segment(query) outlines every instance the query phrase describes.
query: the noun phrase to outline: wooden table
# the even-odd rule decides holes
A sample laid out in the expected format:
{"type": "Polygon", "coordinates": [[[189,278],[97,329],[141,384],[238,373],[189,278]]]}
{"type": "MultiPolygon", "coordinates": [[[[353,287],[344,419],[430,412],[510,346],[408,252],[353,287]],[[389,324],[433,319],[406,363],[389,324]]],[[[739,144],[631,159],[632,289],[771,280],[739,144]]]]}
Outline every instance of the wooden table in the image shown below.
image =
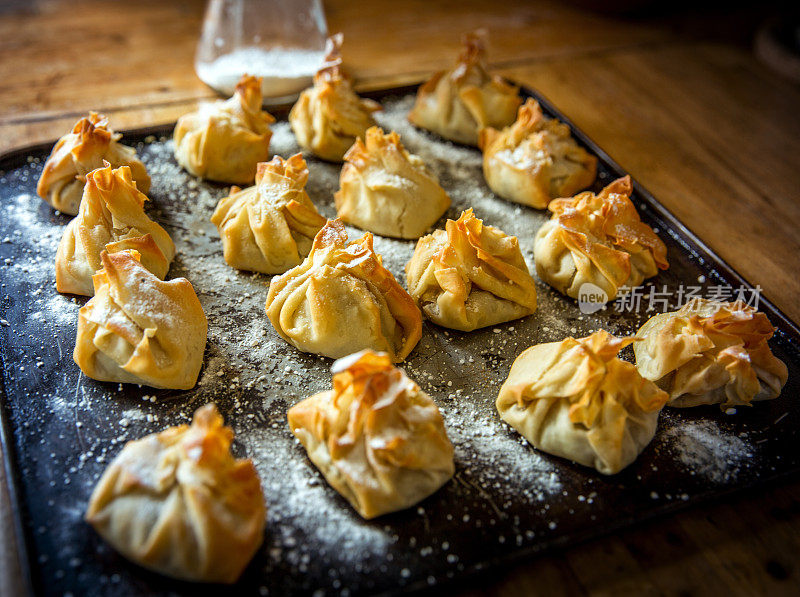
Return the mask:
{"type": "MultiPolygon", "coordinates": [[[[800,89],[762,67],[749,52],[747,32],[763,16],[753,12],[629,19],[599,15],[554,1],[517,6],[517,2],[381,0],[373,2],[325,2],[330,30],[345,32],[345,62],[363,90],[415,82],[454,60],[460,33],[482,26],[490,31],[490,61],[499,73],[542,92],[710,246],[794,320],[800,322],[800,259],[800,89]]],[[[170,122],[213,94],[194,76],[193,57],[204,5],[202,0],[141,0],[127,4],[86,0],[24,2],[17,0],[0,6],[0,152],[58,137],[89,109],[103,110],[118,129],[170,122]]],[[[465,594],[615,594],[621,591],[654,594],[776,594],[800,592],[800,482],[794,482],[689,511],[495,573],[455,590],[465,594]]],[[[0,595],[16,595],[19,590],[6,496],[0,496],[0,595]]]]}

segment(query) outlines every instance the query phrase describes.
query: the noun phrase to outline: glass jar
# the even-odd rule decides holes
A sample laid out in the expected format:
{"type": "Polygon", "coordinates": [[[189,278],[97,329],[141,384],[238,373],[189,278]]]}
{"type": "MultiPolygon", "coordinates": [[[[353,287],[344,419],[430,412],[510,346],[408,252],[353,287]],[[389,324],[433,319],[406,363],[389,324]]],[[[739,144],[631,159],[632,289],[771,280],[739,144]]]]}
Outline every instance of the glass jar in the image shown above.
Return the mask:
{"type": "Polygon", "coordinates": [[[195,59],[195,69],[201,80],[220,93],[231,95],[238,80],[244,74],[262,77],[262,91],[265,99],[274,102],[290,100],[311,84],[313,75],[323,62],[325,43],[328,33],[321,0],[209,0],[195,59]]]}

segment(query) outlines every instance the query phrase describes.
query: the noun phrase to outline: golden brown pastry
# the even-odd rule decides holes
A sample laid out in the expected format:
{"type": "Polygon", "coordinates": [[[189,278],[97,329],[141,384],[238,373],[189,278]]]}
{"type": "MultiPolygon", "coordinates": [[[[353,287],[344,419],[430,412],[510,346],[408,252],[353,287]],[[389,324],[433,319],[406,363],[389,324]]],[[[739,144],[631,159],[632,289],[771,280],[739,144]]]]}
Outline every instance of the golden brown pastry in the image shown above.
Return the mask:
{"type": "Polygon", "coordinates": [[[640,285],[646,279],[656,275],[659,269],[667,269],[666,247],[650,227],[642,222],[630,198],[632,191],[630,177],[626,176],[609,184],[598,194],[583,192],[571,198],[556,199],[547,206],[553,213],[552,218],[539,229],[536,236],[534,250],[536,270],[542,280],[560,292],[574,298],[580,298],[581,288],[588,283],[601,289],[609,301],[614,300],[622,287],[632,288],[640,285]]]}
{"type": "Polygon", "coordinates": [[[519,109],[516,122],[501,131],[490,127],[480,130],[479,146],[483,152],[483,173],[489,187],[498,195],[507,200],[541,209],[545,208],[552,199],[571,195],[593,183],[596,175],[597,159],[577,144],[572,137],[568,126],[554,119],[545,118],[538,103],[530,98],[519,109]]]}
{"type": "Polygon", "coordinates": [[[269,146],[272,133],[269,125],[276,120],[262,108],[261,78],[244,75],[237,84],[234,95],[228,99],[202,105],[197,111],[182,116],[178,121],[174,131],[175,157],[179,164],[194,176],[215,181],[237,184],[247,184],[253,182],[258,162],[265,162],[269,156],[269,146]]]}
{"type": "Polygon", "coordinates": [[[334,196],[338,217],[346,222],[380,235],[408,239],[417,239],[446,212],[451,202],[449,196],[439,184],[436,177],[418,156],[408,153],[401,143],[399,135],[393,131],[387,135],[378,127],[372,127],[366,131],[365,142],[358,138],[345,155],[345,163],[340,176],[340,189],[334,196]]]}
{"type": "Polygon", "coordinates": [[[537,306],[535,282],[529,272],[519,247],[517,238],[491,226],[487,226],[468,209],[457,221],[447,220],[446,230],[439,230],[418,240],[412,259],[406,264],[407,288],[427,318],[441,326],[464,331],[497,324],[533,314],[537,306]]]}
{"type": "Polygon", "coordinates": [[[313,86],[303,91],[289,113],[289,122],[300,146],[320,158],[334,162],[341,162],[346,152],[359,136],[363,136],[368,128],[375,124],[372,113],[381,109],[380,104],[368,99],[360,98],[353,89],[350,82],[342,70],[341,47],[344,36],[340,33],[329,38],[325,65],[315,74],[313,86]]]}
{"type": "Polygon", "coordinates": [[[333,389],[313,395],[290,408],[287,414],[290,429],[306,449],[309,457],[333,488],[349,501],[362,517],[368,519],[410,507],[437,491],[454,475],[453,447],[446,434],[442,417],[435,403],[401,370],[393,366],[387,354],[363,351],[336,361],[333,366],[333,389]]]}
{"type": "Polygon", "coordinates": [[[372,234],[366,233],[360,240],[349,243],[344,226],[338,219],[328,222],[316,236],[311,251],[302,264],[272,279],[266,303],[267,315],[278,334],[301,351],[337,358],[368,348],[388,353],[393,362],[403,361],[421,338],[421,315],[413,300],[382,265],[381,257],[374,252],[372,234]]]}
{"type": "Polygon", "coordinates": [[[234,584],[262,542],[266,518],[266,510],[259,478],[251,459],[234,459],[230,452],[234,432],[223,421],[214,404],[210,403],[196,410],[191,426],[181,425],[128,442],[104,472],[91,496],[85,518],[104,539],[126,558],[150,570],[182,580],[234,584]]]}
{"type": "Polygon", "coordinates": [[[727,302],[694,299],[677,311],[654,316],[641,327],[636,336],[644,341],[635,343],[636,366],[643,377],[652,380],[669,394],[669,406],[686,407],[709,404],[720,404],[722,408],[750,405],[752,401],[773,399],[779,395],[788,378],[787,366],[771,352],[768,343],[775,330],[766,316],[741,301],[727,302]]]}
{"type": "Polygon", "coordinates": [[[37,186],[37,194],[54,208],[68,215],[77,215],[88,172],[103,167],[106,161],[113,167],[128,166],[131,172],[131,178],[141,193],[148,193],[151,181],[144,165],[137,157],[135,150],[119,143],[122,135],[113,132],[108,126],[108,122],[105,116],[90,111],[89,117],[84,117],[75,124],[71,133],[65,135],[58,140],[45,164],[37,186]]]}
{"type": "Polygon", "coordinates": [[[103,251],[112,253],[128,249],[136,250],[139,254],[142,265],[161,279],[165,277],[175,253],[175,247],[168,233],[158,224],[150,219],[144,211],[144,204],[148,199],[145,194],[138,190],[129,167],[124,166],[114,169],[106,162],[105,166],[86,175],[86,183],[79,213],[67,226],[58,247],[55,263],[56,287],[59,292],[91,296],[94,292],[92,277],[102,266],[100,256],[103,251]]]}
{"type": "Polygon", "coordinates": [[[110,254],[101,252],[102,269],[93,277],[95,296],[80,309],[74,359],[84,374],[95,380],[141,384],[157,388],[190,389],[195,385],[202,364],[207,332],[207,321],[200,303],[191,284],[184,278],[162,282],[139,263],[139,254],[133,249],[110,254]]]}
{"type": "Polygon", "coordinates": [[[464,48],[452,70],[438,72],[419,88],[415,104],[408,117],[412,124],[431,131],[453,141],[474,146],[478,144],[480,130],[486,127],[502,128],[514,122],[516,111],[522,100],[518,97],[518,88],[487,72],[484,56],[485,52],[483,43],[478,35],[472,33],[465,36],[463,42],[464,48]]]}
{"type": "Polygon", "coordinates": [[[255,185],[243,190],[232,186],[230,196],[220,200],[211,219],[219,231],[222,240],[225,261],[234,268],[268,274],[282,273],[301,263],[310,251],[313,239],[327,220],[319,214],[306,192],[305,187],[308,177],[308,167],[299,152],[286,160],[277,155],[269,162],[259,164],[255,185]]]}
{"type": "Polygon", "coordinates": [[[567,338],[563,341],[536,345],[526,350],[517,357],[498,395],[496,406],[502,419],[519,432],[536,448],[595,469],[604,474],[614,474],[631,464],[654,437],[659,412],[668,399],[667,394],[650,381],[643,378],[632,364],[617,358],[618,352],[634,340],[616,338],[601,330],[585,338],[567,338]]]}

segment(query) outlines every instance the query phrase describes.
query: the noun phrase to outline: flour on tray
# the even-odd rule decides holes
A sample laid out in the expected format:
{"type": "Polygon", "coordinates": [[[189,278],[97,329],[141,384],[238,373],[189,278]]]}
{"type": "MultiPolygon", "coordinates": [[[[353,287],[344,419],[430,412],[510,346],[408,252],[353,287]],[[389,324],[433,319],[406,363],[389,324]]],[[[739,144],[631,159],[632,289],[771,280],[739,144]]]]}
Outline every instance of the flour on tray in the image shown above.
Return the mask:
{"type": "Polygon", "coordinates": [[[698,475],[716,484],[724,484],[736,479],[739,473],[749,467],[753,456],[753,450],[747,440],[734,434],[725,432],[712,420],[680,423],[668,428],[664,434],[669,448],[691,475],[698,475]]]}

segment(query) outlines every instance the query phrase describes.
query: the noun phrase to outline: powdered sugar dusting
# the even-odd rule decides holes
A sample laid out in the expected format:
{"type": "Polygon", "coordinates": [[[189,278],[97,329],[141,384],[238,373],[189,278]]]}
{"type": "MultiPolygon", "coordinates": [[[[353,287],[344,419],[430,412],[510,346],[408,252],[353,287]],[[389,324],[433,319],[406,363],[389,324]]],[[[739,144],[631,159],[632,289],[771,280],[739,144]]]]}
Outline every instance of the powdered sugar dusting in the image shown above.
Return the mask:
{"type": "Polygon", "coordinates": [[[753,456],[753,449],[745,438],[722,431],[715,421],[705,420],[703,421],[689,422],[669,428],[664,434],[670,449],[691,476],[698,475],[711,482],[724,484],[736,479],[740,471],[750,468],[753,456]]]}

